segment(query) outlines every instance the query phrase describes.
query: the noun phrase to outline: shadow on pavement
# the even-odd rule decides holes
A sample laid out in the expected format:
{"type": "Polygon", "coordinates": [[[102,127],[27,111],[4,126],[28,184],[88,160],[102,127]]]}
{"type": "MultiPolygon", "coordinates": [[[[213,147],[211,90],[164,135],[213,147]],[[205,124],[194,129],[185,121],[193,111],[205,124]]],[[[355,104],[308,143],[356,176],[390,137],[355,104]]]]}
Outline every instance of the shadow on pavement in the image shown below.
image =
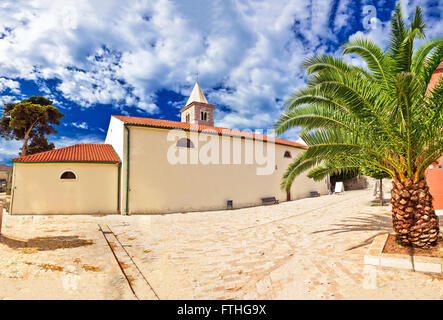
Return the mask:
{"type": "Polygon", "coordinates": [[[392,218],[389,216],[382,216],[375,214],[369,214],[363,217],[355,217],[343,219],[341,223],[334,224],[332,228],[321,230],[315,231],[311,234],[316,234],[328,232],[330,234],[337,234],[349,232],[368,231],[378,231],[376,234],[370,237],[359,244],[346,249],[347,251],[371,244],[373,239],[377,236],[381,234],[392,232],[392,218]]]}
{"type": "Polygon", "coordinates": [[[38,237],[25,240],[14,239],[0,234],[0,245],[4,244],[12,249],[22,251],[47,251],[60,249],[67,248],[74,248],[91,245],[95,242],[91,240],[82,239],[77,236],[66,236],[38,237]]]}

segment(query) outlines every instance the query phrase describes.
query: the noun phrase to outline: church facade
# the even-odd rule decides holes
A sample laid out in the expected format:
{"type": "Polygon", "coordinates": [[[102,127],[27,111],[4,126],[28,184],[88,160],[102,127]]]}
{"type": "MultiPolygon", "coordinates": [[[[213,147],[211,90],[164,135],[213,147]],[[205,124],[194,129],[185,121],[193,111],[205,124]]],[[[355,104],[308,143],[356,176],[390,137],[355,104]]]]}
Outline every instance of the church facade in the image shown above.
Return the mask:
{"type": "Polygon", "coordinates": [[[280,181],[287,167],[299,153],[304,151],[304,145],[293,142],[255,133],[214,127],[214,106],[208,103],[197,82],[185,106],[181,111],[181,122],[176,121],[126,116],[111,116],[105,144],[81,144],[14,159],[12,204],[10,214],[155,214],[226,209],[260,205],[263,198],[275,197],[279,202],[307,197],[313,190],[323,195],[328,192],[327,181],[316,182],[303,175],[296,178],[289,193],[280,190],[280,181]]]}

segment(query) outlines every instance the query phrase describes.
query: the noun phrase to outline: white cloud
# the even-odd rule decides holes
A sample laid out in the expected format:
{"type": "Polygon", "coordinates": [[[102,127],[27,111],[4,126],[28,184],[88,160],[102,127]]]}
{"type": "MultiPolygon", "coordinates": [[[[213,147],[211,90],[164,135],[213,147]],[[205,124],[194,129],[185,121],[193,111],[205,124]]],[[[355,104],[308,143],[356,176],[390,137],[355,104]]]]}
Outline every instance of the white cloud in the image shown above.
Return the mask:
{"type": "Polygon", "coordinates": [[[18,157],[19,151],[22,146],[23,141],[0,139],[0,163],[3,162],[9,161],[11,158],[18,157]]]}
{"type": "Polygon", "coordinates": [[[152,103],[147,103],[143,101],[141,103],[140,101],[137,105],[138,108],[143,110],[147,112],[147,113],[154,114],[158,112],[159,110],[159,109],[156,104],[152,103]]]}
{"type": "Polygon", "coordinates": [[[307,144],[303,141],[305,140],[303,140],[300,138],[296,140],[296,142],[301,144],[305,145],[307,144]]]}
{"type": "Polygon", "coordinates": [[[72,126],[73,126],[80,129],[86,129],[84,130],[88,129],[88,126],[86,122],[80,122],[82,123],[74,122],[73,121],[72,126]]]}
{"type": "MultiPolygon", "coordinates": [[[[103,138],[97,136],[89,135],[86,137],[71,137],[52,135],[48,137],[49,142],[55,143],[55,148],[59,148],[81,143],[103,143],[103,138]]],[[[0,163],[9,161],[11,159],[19,156],[19,152],[22,146],[23,141],[11,140],[0,139],[0,163]]]]}
{"type": "MultiPolygon", "coordinates": [[[[304,48],[300,40],[295,39],[291,27],[296,17],[306,29],[306,37],[317,46],[320,33],[323,37],[327,32],[328,1],[318,0],[312,4],[312,18],[306,9],[311,5],[309,1],[258,2],[254,1],[231,2],[219,1],[139,1],[127,3],[119,1],[80,1],[60,2],[49,0],[19,3],[8,1],[0,8],[0,28],[5,35],[0,41],[0,73],[11,78],[38,79],[61,79],[57,88],[64,97],[87,107],[96,103],[131,104],[148,113],[155,113],[159,111],[154,101],[156,91],[163,88],[171,89],[184,94],[189,94],[196,72],[200,72],[200,81],[215,102],[227,104],[238,115],[225,117],[224,113],[217,114],[217,120],[228,124],[241,124],[237,117],[248,118],[258,110],[269,115],[254,117],[261,121],[254,125],[269,124],[279,109],[276,98],[282,99],[300,78],[298,72],[298,65],[304,54],[312,48],[304,48]],[[232,90],[212,92],[210,88],[219,85],[232,90]]],[[[42,83],[42,90],[48,90],[42,83]]]]}
{"type": "Polygon", "coordinates": [[[91,136],[85,137],[74,137],[58,136],[54,136],[52,137],[48,137],[49,142],[53,142],[56,148],[60,148],[77,144],[84,143],[103,143],[103,139],[98,137],[91,136]]]}
{"type": "Polygon", "coordinates": [[[2,106],[6,103],[14,103],[20,101],[20,99],[15,96],[5,95],[0,95],[0,107],[4,107],[2,106]]]}
{"type": "MultiPolygon", "coordinates": [[[[190,94],[197,70],[201,84],[210,103],[227,105],[231,112],[216,109],[216,122],[219,126],[242,128],[269,128],[280,113],[284,99],[296,88],[304,85],[305,78],[300,66],[305,57],[314,52],[325,52],[324,39],[335,41],[337,32],[348,24],[354,1],[344,0],[339,2],[332,30],[329,25],[332,1],[322,0],[307,0],[263,1],[249,0],[237,1],[201,0],[189,1],[145,0],[125,2],[119,0],[21,1],[3,0],[0,7],[0,90],[3,84],[12,90],[19,90],[14,81],[18,78],[35,80],[45,93],[49,90],[44,80],[58,78],[57,88],[64,97],[86,107],[96,104],[111,104],[122,108],[121,113],[127,113],[123,106],[133,106],[149,114],[158,114],[160,110],[156,103],[156,92],[164,88],[186,95],[190,94]],[[302,36],[295,36],[294,30],[300,32],[302,36]]],[[[383,46],[387,38],[388,25],[363,32],[383,46]]],[[[432,18],[428,36],[441,35],[442,19],[432,18]]],[[[419,1],[402,1],[409,16],[419,1]]],[[[429,10],[442,10],[442,0],[437,7],[429,10]]],[[[374,1],[362,1],[363,6],[374,1]]]]}
{"type": "Polygon", "coordinates": [[[0,77],[0,93],[7,90],[10,90],[11,93],[16,94],[20,94],[20,83],[17,81],[16,81],[2,77],[0,77]]]}

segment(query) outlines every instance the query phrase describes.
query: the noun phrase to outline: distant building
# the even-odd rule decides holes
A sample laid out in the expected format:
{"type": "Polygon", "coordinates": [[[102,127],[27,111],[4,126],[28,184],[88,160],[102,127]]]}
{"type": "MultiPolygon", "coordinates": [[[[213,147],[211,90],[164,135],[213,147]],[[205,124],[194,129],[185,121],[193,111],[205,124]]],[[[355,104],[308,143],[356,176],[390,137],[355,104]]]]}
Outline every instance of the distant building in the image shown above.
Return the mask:
{"type": "MultiPolygon", "coordinates": [[[[427,182],[429,186],[431,193],[433,197],[433,204],[435,210],[443,210],[443,156],[437,162],[429,167],[425,173],[427,182]]],[[[429,88],[434,87],[438,82],[441,77],[443,77],[443,61],[435,71],[432,76],[431,80],[429,84],[429,88]]]]}
{"type": "Polygon", "coordinates": [[[6,192],[6,190],[7,184],[10,179],[11,173],[14,167],[3,164],[0,164],[0,193],[5,192],[6,192]]]}
{"type": "Polygon", "coordinates": [[[214,106],[208,103],[197,82],[185,106],[181,111],[181,122],[157,119],[123,116],[111,116],[105,144],[81,144],[14,159],[13,190],[11,214],[88,214],[101,213],[148,214],[226,209],[258,205],[270,198],[281,201],[307,197],[314,191],[324,195],[328,193],[326,181],[315,182],[304,174],[296,178],[289,194],[280,189],[281,178],[289,164],[304,150],[305,146],[294,142],[248,132],[214,127],[214,106]]]}

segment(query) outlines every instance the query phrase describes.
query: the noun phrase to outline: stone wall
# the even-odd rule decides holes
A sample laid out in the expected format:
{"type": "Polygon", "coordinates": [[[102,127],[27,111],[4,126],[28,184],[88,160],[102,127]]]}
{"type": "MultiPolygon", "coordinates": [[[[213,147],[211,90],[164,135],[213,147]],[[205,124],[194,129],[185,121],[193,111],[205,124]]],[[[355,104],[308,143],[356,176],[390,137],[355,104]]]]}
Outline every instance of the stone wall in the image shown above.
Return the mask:
{"type": "Polygon", "coordinates": [[[368,186],[368,178],[363,176],[358,176],[351,179],[346,180],[343,182],[345,191],[350,190],[357,190],[366,189],[368,186]]]}
{"type": "Polygon", "coordinates": [[[203,125],[214,126],[214,114],[213,116],[214,110],[215,109],[204,104],[196,103],[195,104],[192,108],[194,108],[194,122],[192,123],[195,123],[203,125]],[[201,112],[206,112],[207,114],[207,119],[206,121],[202,120],[201,119],[201,112]]]}

